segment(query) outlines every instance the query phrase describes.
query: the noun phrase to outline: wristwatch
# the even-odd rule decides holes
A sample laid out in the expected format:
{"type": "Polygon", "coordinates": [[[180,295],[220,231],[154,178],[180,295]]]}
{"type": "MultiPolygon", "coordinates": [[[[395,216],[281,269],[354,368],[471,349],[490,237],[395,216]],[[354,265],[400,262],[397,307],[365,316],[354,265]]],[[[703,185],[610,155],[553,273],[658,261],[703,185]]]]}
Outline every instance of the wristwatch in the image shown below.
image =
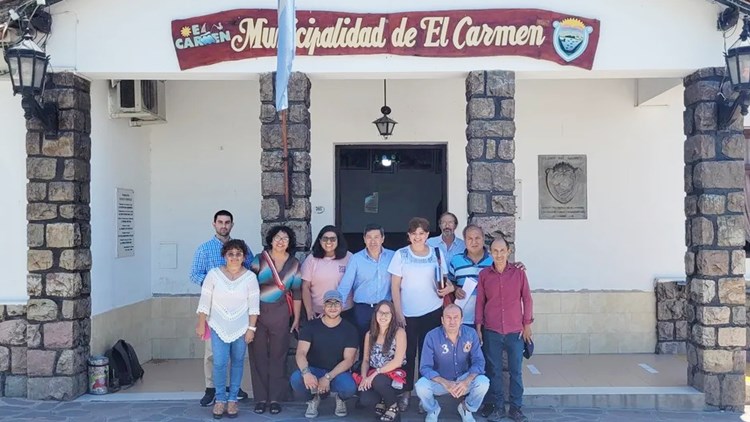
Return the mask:
{"type": "Polygon", "coordinates": [[[376,371],[374,371],[378,374],[381,374],[381,370],[380,368],[376,368],[376,371]]]}
{"type": "Polygon", "coordinates": [[[248,326],[248,330],[255,332],[256,332],[257,328],[257,327],[252,326],[248,326]]]}
{"type": "Polygon", "coordinates": [[[325,373],[324,376],[326,379],[330,381],[332,379],[329,373],[325,373]]]}
{"type": "Polygon", "coordinates": [[[304,375],[309,374],[310,372],[310,371],[309,367],[305,367],[305,368],[300,369],[301,374],[304,375]]]}

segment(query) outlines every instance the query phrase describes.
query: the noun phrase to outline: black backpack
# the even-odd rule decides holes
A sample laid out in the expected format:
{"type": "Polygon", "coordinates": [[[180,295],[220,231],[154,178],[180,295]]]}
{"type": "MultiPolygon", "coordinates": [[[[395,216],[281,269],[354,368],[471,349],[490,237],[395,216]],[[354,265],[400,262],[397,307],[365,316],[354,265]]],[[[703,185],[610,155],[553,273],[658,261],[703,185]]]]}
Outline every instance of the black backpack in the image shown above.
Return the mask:
{"type": "Polygon", "coordinates": [[[109,360],[109,370],[110,384],[115,387],[122,386],[128,386],[133,384],[144,376],[144,371],[140,364],[134,348],[124,340],[120,339],[105,355],[109,360]]]}

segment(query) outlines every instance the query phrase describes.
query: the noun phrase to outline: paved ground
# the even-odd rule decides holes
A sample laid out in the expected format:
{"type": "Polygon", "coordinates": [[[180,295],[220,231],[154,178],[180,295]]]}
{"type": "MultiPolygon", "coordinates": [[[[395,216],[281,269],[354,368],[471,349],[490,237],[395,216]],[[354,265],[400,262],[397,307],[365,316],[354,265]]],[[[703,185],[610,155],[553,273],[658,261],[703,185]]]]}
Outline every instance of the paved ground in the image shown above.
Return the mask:
{"type": "MultiPolygon", "coordinates": [[[[193,401],[127,402],[39,402],[16,399],[0,399],[0,421],[63,421],[67,422],[110,421],[158,421],[181,422],[213,420],[210,414],[210,408],[202,408],[193,401]]],[[[745,414],[724,412],[679,412],[624,410],[534,408],[525,409],[530,421],[549,422],[615,421],[652,422],[662,421],[667,422],[718,421],[750,422],[750,406],[745,414]]],[[[275,416],[253,414],[249,403],[241,403],[241,414],[235,421],[304,421],[304,405],[296,403],[285,404],[283,413],[275,416]]],[[[315,422],[374,421],[370,413],[363,410],[350,411],[350,415],[346,418],[333,417],[333,400],[328,400],[321,405],[321,415],[315,422]]],[[[439,420],[456,421],[460,420],[454,410],[445,408],[439,420]]],[[[415,422],[424,420],[416,411],[411,410],[402,417],[403,422],[415,422]]],[[[477,416],[477,422],[483,422],[483,418],[477,416]]]]}

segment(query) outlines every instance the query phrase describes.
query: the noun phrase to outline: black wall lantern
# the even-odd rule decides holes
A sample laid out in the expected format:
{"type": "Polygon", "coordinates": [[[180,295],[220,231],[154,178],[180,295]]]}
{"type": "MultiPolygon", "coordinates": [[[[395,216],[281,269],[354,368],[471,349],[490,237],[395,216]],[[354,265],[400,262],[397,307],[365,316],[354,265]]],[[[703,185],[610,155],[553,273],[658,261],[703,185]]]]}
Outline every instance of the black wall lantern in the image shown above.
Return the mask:
{"type": "Polygon", "coordinates": [[[387,106],[387,83],[384,79],[384,106],[380,110],[383,116],[372,122],[375,124],[380,135],[384,137],[384,139],[388,139],[388,137],[392,135],[395,125],[398,123],[387,116],[391,113],[391,108],[387,106]]]}
{"type": "Polygon", "coordinates": [[[737,108],[741,108],[741,115],[744,116],[748,114],[748,100],[750,100],[750,46],[746,43],[750,34],[750,21],[746,15],[743,20],[743,28],[739,39],[733,46],[729,48],[725,54],[727,69],[731,84],[734,91],[738,92],[737,98],[733,102],[728,100],[720,101],[718,105],[719,129],[725,129],[734,122],[737,108]],[[737,45],[742,42],[747,45],[737,45]]]}
{"type": "Polygon", "coordinates": [[[22,106],[27,120],[37,116],[45,129],[45,136],[50,139],[58,139],[58,110],[56,105],[51,103],[40,105],[35,96],[41,95],[44,89],[49,58],[41,48],[35,43],[27,28],[21,41],[5,50],[4,56],[9,68],[10,77],[13,87],[14,95],[22,94],[22,106]]]}

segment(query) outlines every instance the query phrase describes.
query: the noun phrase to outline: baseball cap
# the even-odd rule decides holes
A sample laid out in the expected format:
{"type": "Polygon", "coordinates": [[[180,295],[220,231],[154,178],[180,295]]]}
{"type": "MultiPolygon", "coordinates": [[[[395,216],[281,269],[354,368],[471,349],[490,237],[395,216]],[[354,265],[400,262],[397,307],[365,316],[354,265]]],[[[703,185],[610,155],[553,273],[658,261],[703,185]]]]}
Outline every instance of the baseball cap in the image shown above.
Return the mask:
{"type": "Polygon", "coordinates": [[[524,349],[523,356],[527,359],[528,359],[533,355],[534,349],[534,344],[532,340],[529,340],[529,342],[525,342],[524,345],[524,349]]]}
{"type": "Polygon", "coordinates": [[[338,303],[343,303],[343,298],[341,294],[336,290],[329,290],[324,294],[323,298],[323,302],[333,301],[334,300],[340,302],[338,303]]]}

